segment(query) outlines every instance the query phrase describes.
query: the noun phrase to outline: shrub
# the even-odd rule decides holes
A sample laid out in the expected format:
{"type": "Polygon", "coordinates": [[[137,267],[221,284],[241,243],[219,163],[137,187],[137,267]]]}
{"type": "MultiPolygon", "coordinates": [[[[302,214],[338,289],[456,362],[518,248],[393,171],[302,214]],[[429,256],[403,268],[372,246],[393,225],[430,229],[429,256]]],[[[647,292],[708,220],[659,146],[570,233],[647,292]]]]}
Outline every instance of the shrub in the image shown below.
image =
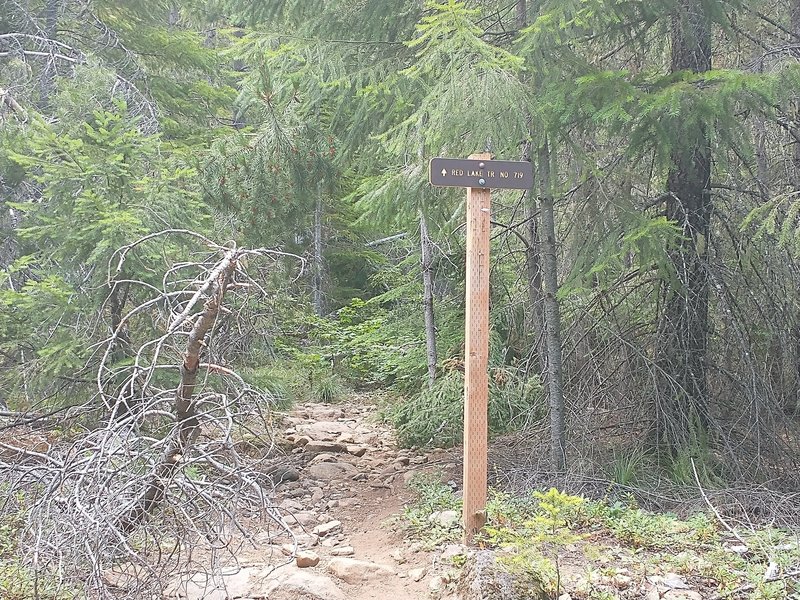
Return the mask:
{"type": "Polygon", "coordinates": [[[441,481],[441,476],[427,473],[421,473],[413,477],[409,483],[409,487],[414,493],[415,497],[413,502],[407,506],[404,512],[404,519],[408,526],[415,535],[432,546],[445,541],[455,541],[461,536],[461,530],[456,528],[447,528],[436,522],[431,522],[430,518],[433,513],[450,510],[461,511],[461,500],[455,496],[452,489],[441,481]]]}
{"type": "Polygon", "coordinates": [[[340,378],[334,374],[328,374],[320,377],[315,383],[312,388],[312,397],[317,401],[328,404],[341,400],[345,393],[345,388],[340,378]]]}
{"type": "Polygon", "coordinates": [[[271,395],[277,408],[284,409],[289,407],[293,402],[297,401],[302,388],[308,384],[303,381],[303,376],[299,371],[287,369],[279,365],[268,367],[260,367],[243,370],[242,376],[246,381],[271,395]]]}
{"type": "MultiPolygon", "coordinates": [[[[427,388],[396,406],[389,417],[396,430],[399,443],[407,447],[433,444],[445,447],[455,445],[461,441],[463,432],[464,374],[455,370],[447,373],[435,382],[432,388],[427,388]]],[[[507,368],[492,369],[489,386],[489,434],[497,434],[509,431],[519,426],[532,415],[538,417],[537,405],[541,395],[541,386],[537,379],[522,380],[515,370],[507,368]]]]}

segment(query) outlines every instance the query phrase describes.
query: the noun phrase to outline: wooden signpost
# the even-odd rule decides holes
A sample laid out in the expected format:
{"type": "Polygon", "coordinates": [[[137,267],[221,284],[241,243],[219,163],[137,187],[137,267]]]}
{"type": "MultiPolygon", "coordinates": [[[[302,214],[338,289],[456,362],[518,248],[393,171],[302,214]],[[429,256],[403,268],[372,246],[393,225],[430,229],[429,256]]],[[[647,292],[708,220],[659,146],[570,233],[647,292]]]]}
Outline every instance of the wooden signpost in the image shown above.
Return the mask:
{"type": "Polygon", "coordinates": [[[484,526],[487,494],[488,390],[489,290],[489,268],[491,188],[510,189],[530,189],[533,183],[532,166],[529,162],[491,160],[491,153],[478,153],[466,159],[433,158],[430,163],[430,183],[435,186],[467,187],[466,218],[466,288],[465,355],[464,457],[463,476],[463,520],[465,544],[471,544],[475,535],[484,526]]]}

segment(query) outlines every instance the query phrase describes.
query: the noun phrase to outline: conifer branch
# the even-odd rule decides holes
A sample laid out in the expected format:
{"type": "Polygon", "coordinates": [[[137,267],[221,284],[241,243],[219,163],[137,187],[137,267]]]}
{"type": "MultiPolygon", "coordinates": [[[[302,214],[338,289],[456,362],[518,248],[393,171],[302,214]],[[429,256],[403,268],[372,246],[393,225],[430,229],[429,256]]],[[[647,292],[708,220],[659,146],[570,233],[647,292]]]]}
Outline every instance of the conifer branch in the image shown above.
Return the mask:
{"type": "Polygon", "coordinates": [[[771,25],[779,30],[783,33],[797,39],[800,39],[800,35],[796,32],[794,32],[787,28],[777,21],[757,10],[747,5],[747,3],[743,3],[739,6],[745,10],[756,16],[765,22],[771,25]]]}

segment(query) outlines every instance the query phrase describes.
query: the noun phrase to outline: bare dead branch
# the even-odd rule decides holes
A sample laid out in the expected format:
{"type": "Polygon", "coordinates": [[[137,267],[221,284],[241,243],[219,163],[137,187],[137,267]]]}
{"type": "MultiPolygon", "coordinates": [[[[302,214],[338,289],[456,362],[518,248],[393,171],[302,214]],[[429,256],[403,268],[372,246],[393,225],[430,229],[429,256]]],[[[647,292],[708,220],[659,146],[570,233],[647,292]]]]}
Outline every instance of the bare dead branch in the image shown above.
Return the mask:
{"type": "MultiPolygon", "coordinates": [[[[160,288],[130,279],[123,280],[153,295],[130,309],[106,341],[95,382],[111,416],[73,439],[21,442],[0,442],[0,476],[12,493],[23,493],[28,506],[23,563],[64,590],[82,589],[99,598],[111,598],[115,594],[112,573],[132,573],[126,598],[157,595],[180,572],[195,570],[218,572],[222,566],[235,564],[241,548],[255,544],[252,526],[266,529],[274,538],[293,543],[294,535],[268,497],[275,482],[268,476],[273,449],[269,426],[270,396],[248,385],[227,362],[211,351],[222,335],[221,320],[236,319],[237,311],[225,311],[224,303],[240,301],[264,289],[244,271],[245,257],[260,259],[287,256],[281,252],[224,247],[192,232],[178,231],[199,241],[204,258],[169,269],[160,288]],[[130,342],[136,344],[129,360],[114,365],[109,348],[116,342],[124,325],[137,332],[146,323],[145,331],[162,331],[130,342]],[[241,454],[241,437],[261,439],[262,458],[241,454]]],[[[169,232],[163,232],[118,250],[108,274],[144,243],[155,243],[169,232]]]]}

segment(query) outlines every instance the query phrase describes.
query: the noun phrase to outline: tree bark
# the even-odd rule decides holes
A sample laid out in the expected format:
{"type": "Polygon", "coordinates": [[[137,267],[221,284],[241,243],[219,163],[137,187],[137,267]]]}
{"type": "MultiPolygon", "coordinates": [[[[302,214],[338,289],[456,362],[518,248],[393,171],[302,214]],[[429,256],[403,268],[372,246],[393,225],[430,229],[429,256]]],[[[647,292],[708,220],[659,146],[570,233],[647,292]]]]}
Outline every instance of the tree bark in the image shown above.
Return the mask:
{"type": "MultiPolygon", "coordinates": [[[[681,228],[680,243],[669,255],[677,280],[674,286],[664,285],[665,302],[660,324],[658,411],[656,421],[656,444],[676,452],[695,443],[709,425],[707,369],[706,362],[709,327],[709,287],[705,264],[709,240],[712,205],[710,191],[711,161],[708,133],[702,128],[691,133],[684,145],[674,150],[667,180],[668,197],[666,205],[667,217],[681,228]]],[[[672,73],[687,70],[699,73],[711,70],[711,26],[701,4],[691,0],[681,0],[673,20],[672,41],[672,73]]]]}
{"type": "MultiPolygon", "coordinates": [[[[794,381],[788,394],[784,407],[787,414],[797,414],[800,409],[800,325],[796,324],[793,328],[792,332],[794,356],[794,381]]],[[[791,121],[795,131],[792,147],[792,175],[791,180],[794,193],[800,193],[800,144],[796,140],[800,135],[800,100],[796,100],[791,121]]],[[[797,44],[800,39],[800,0],[792,0],[790,7],[790,26],[792,34],[790,44],[797,44]]],[[[800,49],[795,49],[795,58],[800,60],[800,49]]]]}
{"type": "Polygon", "coordinates": [[[429,387],[433,387],[436,377],[437,357],[434,312],[434,304],[432,260],[432,246],[425,217],[420,211],[421,265],[423,284],[423,303],[426,343],[428,378],[429,387]]]}
{"type": "Polygon", "coordinates": [[[545,318],[543,309],[544,303],[544,297],[542,279],[542,267],[541,244],[539,229],[539,209],[537,197],[533,190],[529,190],[527,207],[528,231],[528,245],[526,251],[526,265],[528,280],[528,292],[532,310],[529,316],[529,327],[533,341],[531,354],[538,367],[538,375],[543,378],[547,367],[544,346],[546,333],[545,318]]]}
{"type": "Polygon", "coordinates": [[[7,107],[16,114],[21,121],[27,121],[28,117],[27,111],[23,108],[11,94],[10,92],[0,87],[0,108],[7,107]]]}
{"type": "MultiPolygon", "coordinates": [[[[792,118],[790,122],[795,134],[792,140],[792,162],[791,179],[792,187],[795,191],[800,190],[800,144],[796,140],[797,135],[800,134],[800,124],[797,122],[800,117],[800,100],[795,100],[792,110],[792,118]]],[[[790,26],[792,33],[791,39],[788,41],[794,45],[800,43],[800,0],[792,0],[790,8],[790,26]]],[[[795,59],[800,59],[800,49],[795,49],[794,53],[795,59]]]]}
{"type": "MultiPolygon", "coordinates": [[[[241,82],[247,70],[247,66],[244,60],[237,58],[232,62],[232,70],[239,75],[233,86],[237,91],[237,93],[241,92],[241,82]]],[[[237,130],[242,129],[247,125],[244,109],[238,106],[235,102],[232,108],[232,127],[237,130]]],[[[245,35],[245,29],[237,27],[233,30],[232,36],[242,39],[245,35]]]]}
{"type": "Polygon", "coordinates": [[[766,143],[767,137],[766,120],[761,116],[757,116],[755,120],[755,126],[754,137],[755,145],[756,173],[757,184],[762,203],[768,201],[770,197],[769,178],[769,167],[767,147],[766,143]]]}
{"type": "Polygon", "coordinates": [[[179,21],[180,17],[180,13],[179,8],[176,4],[170,7],[167,21],[168,27],[171,30],[175,29],[179,21]]]}
{"type": "MultiPolygon", "coordinates": [[[[543,307],[544,303],[544,296],[542,284],[542,267],[541,244],[539,229],[539,209],[537,195],[532,188],[528,193],[526,210],[528,222],[528,244],[526,250],[526,265],[528,280],[528,293],[532,309],[529,315],[528,327],[533,340],[530,356],[536,363],[539,377],[544,378],[547,365],[544,348],[546,332],[543,307]]],[[[516,7],[516,27],[521,30],[528,25],[527,13],[527,0],[517,0],[516,7]]],[[[531,148],[532,144],[529,139],[524,145],[522,160],[531,161],[531,148]]],[[[528,119],[529,124],[531,119],[529,114],[528,119]]]]}
{"type": "MultiPolygon", "coordinates": [[[[122,327],[124,309],[126,304],[131,284],[127,281],[122,283],[113,282],[107,301],[110,315],[110,330],[118,333],[112,342],[111,357],[112,364],[117,364],[129,356],[130,335],[127,326],[122,327]]],[[[111,407],[110,421],[118,421],[125,418],[131,411],[137,402],[133,390],[133,382],[129,382],[129,388],[126,392],[114,394],[118,401],[111,407]]],[[[118,382],[121,386],[124,382],[118,382]]]]}
{"type": "Polygon", "coordinates": [[[552,466],[557,471],[566,471],[566,445],[565,408],[563,385],[560,313],[557,299],[558,281],[554,211],[553,183],[550,166],[551,158],[548,141],[545,137],[539,151],[538,162],[538,170],[541,195],[541,210],[544,298],[544,317],[546,325],[547,373],[547,383],[549,394],[551,453],[552,466]]]}
{"type": "Polygon", "coordinates": [[[321,183],[318,187],[314,216],[313,268],[313,305],[315,313],[318,317],[324,316],[324,305],[322,289],[323,279],[323,258],[322,254],[323,250],[322,233],[323,210],[322,193],[321,183]]]}

